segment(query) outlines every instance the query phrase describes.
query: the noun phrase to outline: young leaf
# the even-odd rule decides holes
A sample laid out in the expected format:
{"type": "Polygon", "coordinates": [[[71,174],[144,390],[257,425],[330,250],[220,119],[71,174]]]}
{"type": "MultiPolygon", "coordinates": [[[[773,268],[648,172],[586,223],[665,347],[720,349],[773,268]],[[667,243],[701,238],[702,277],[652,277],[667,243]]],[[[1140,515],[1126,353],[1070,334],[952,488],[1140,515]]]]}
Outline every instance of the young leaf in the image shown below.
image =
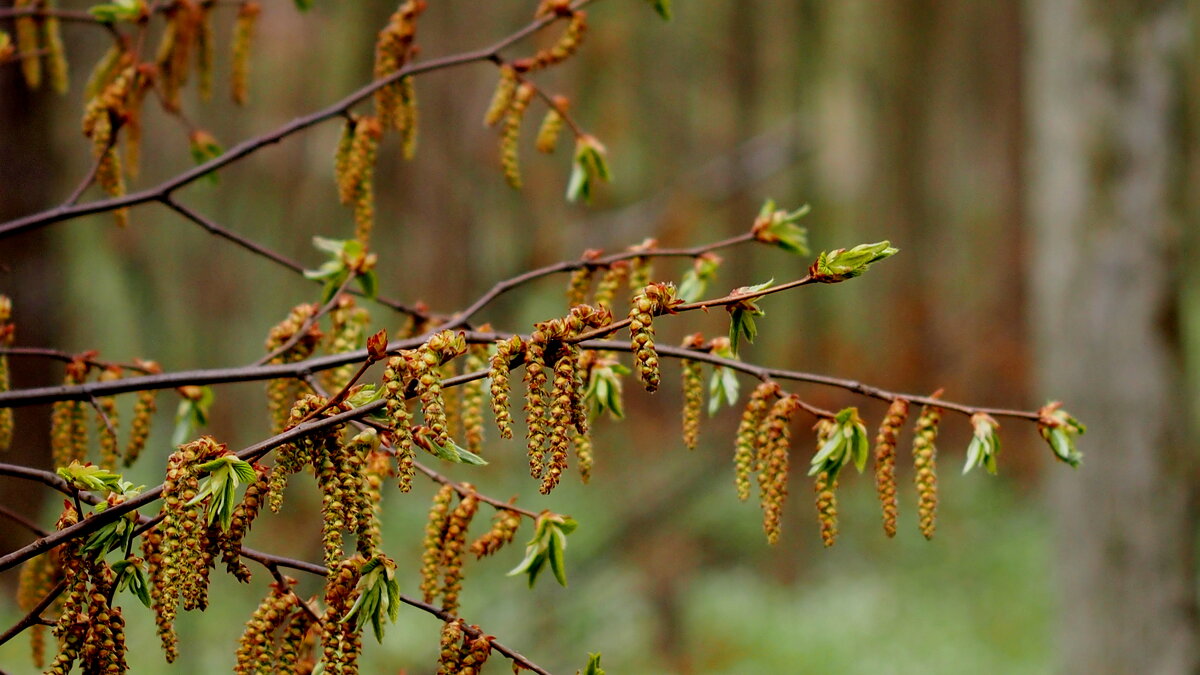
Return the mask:
{"type": "Polygon", "coordinates": [[[582,198],[585,203],[590,203],[594,184],[598,181],[611,181],[611,175],[605,155],[605,148],[595,138],[589,135],[585,135],[578,138],[575,151],[573,169],[568,183],[567,194],[568,201],[575,202],[582,198]]]}

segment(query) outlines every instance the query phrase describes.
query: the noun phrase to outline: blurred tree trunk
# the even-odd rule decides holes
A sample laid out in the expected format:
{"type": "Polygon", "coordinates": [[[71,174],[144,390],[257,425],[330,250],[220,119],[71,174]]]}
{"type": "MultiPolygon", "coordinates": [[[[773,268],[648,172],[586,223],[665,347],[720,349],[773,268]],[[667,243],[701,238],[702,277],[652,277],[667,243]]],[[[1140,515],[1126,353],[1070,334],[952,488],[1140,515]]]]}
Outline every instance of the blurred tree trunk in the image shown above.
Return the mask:
{"type": "Polygon", "coordinates": [[[1178,321],[1179,244],[1185,215],[1179,205],[1186,169],[1178,142],[1184,99],[1188,33],[1184,0],[1153,2],[1085,0],[1027,1],[1030,52],[1027,70],[1030,141],[1029,214],[1034,233],[1031,266],[1036,343],[1041,361],[1037,373],[1042,391],[1067,400],[1071,410],[1092,427],[1082,440],[1086,463],[1079,472],[1057,471],[1051,487],[1058,528],[1056,558],[1061,592],[1061,668],[1067,673],[1188,673],[1197,671],[1196,546],[1196,497],[1178,321]]]}

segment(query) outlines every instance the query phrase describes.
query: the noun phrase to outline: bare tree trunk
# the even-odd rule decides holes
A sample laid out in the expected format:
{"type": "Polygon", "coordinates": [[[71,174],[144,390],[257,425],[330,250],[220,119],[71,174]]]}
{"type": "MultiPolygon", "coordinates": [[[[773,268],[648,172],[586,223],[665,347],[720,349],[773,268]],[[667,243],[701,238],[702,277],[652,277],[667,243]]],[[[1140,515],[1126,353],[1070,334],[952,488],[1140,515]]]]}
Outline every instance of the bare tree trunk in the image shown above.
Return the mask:
{"type": "Polygon", "coordinates": [[[1176,196],[1185,176],[1178,135],[1186,81],[1181,70],[1189,41],[1184,1],[1029,0],[1026,4],[1030,34],[1027,77],[1030,148],[1028,204],[1034,243],[1030,264],[1034,328],[1040,359],[1037,373],[1042,391],[1067,399],[1073,412],[1092,427],[1081,443],[1087,456],[1080,472],[1056,472],[1050,501],[1057,516],[1056,560],[1061,592],[1061,671],[1071,673],[1191,673],[1198,668],[1196,595],[1194,445],[1189,435],[1178,323],[1178,243],[1185,221],[1176,196]]]}

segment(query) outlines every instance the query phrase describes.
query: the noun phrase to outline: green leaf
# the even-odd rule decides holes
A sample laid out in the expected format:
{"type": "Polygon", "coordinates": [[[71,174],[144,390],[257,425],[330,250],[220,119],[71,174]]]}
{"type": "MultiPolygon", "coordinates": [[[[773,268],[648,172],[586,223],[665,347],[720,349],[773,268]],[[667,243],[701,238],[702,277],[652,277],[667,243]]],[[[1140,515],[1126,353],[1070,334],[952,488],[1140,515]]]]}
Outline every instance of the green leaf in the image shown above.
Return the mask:
{"type": "Polygon", "coordinates": [[[117,0],[114,2],[101,4],[92,6],[88,11],[99,21],[107,23],[113,23],[123,20],[133,21],[141,15],[142,6],[139,0],[117,0]]]}
{"type": "Polygon", "coordinates": [[[723,404],[731,406],[735,404],[739,396],[740,383],[732,369],[722,366],[714,366],[709,385],[709,391],[708,412],[710,416],[714,416],[723,404]]]}
{"type": "Polygon", "coordinates": [[[605,671],[600,667],[601,653],[590,653],[588,663],[583,675],[605,675],[605,671]]]}
{"type": "Polygon", "coordinates": [[[671,0],[649,0],[652,4],[655,10],[664,21],[671,21],[672,15],[671,0]]]}
{"type": "Polygon", "coordinates": [[[128,559],[123,559],[112,564],[112,568],[116,576],[116,588],[117,592],[128,590],[132,592],[144,606],[151,609],[152,603],[145,573],[141,568],[140,563],[136,563],[128,559]]]}
{"type": "Polygon", "coordinates": [[[899,249],[890,246],[887,240],[871,244],[862,244],[850,249],[839,249],[829,252],[822,252],[810,268],[810,275],[817,281],[825,283],[835,283],[861,275],[874,263],[894,255],[899,249]]]}
{"type": "Polygon", "coordinates": [[[589,135],[584,135],[577,139],[572,172],[568,182],[567,195],[568,202],[576,202],[582,198],[585,203],[590,203],[594,184],[598,181],[611,181],[611,175],[605,155],[605,149],[595,138],[589,135]]]}
{"type": "Polygon", "coordinates": [[[378,274],[372,269],[360,275],[356,279],[365,298],[372,299],[376,298],[378,291],[378,274]]]}
{"type": "Polygon", "coordinates": [[[566,544],[566,535],[557,527],[551,527],[551,539],[549,549],[549,561],[555,577],[561,586],[566,587],[567,585],[565,566],[563,555],[566,544]]]}
{"type": "MultiPolygon", "coordinates": [[[[191,132],[189,139],[190,151],[195,164],[201,165],[220,156],[224,151],[215,138],[208,132],[199,128],[191,132]]],[[[219,183],[219,174],[214,170],[209,172],[204,176],[211,184],[215,185],[219,183]]]]}
{"type": "Polygon", "coordinates": [[[311,9],[313,5],[312,0],[294,0],[294,4],[299,11],[305,12],[311,9]]]}

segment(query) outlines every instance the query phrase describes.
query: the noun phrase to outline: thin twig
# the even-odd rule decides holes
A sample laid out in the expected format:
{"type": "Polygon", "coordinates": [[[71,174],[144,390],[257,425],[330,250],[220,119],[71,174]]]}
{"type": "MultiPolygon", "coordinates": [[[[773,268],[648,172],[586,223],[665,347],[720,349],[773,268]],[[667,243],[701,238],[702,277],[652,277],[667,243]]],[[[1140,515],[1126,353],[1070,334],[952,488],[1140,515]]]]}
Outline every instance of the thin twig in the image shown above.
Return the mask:
{"type": "Polygon", "coordinates": [[[48,532],[39,526],[33,521],[25,516],[16,512],[1,504],[0,505],[0,516],[3,516],[21,525],[32,532],[37,536],[42,537],[46,536],[48,532]]]}
{"type": "Polygon", "coordinates": [[[103,369],[112,367],[144,373],[151,373],[149,369],[135,364],[101,361],[91,358],[80,358],[80,355],[61,350],[47,348],[25,347],[0,347],[0,354],[11,356],[23,356],[48,358],[69,363],[79,361],[85,363],[91,367],[103,369]]]}
{"type": "Polygon", "coordinates": [[[44,621],[40,616],[66,589],[68,580],[63,579],[43,597],[41,601],[20,620],[0,636],[0,647],[6,643],[26,629],[34,625],[44,625],[44,621]]]}
{"type": "MultiPolygon", "coordinates": [[[[533,34],[551,22],[553,16],[535,20],[519,30],[485,48],[411,64],[386,77],[371,82],[336,102],[312,113],[295,119],[270,132],[243,141],[222,154],[153,187],[121,196],[74,205],[63,205],[0,224],[0,239],[9,236],[78,217],[161,200],[171,196],[173,192],[192,183],[211,172],[237,161],[263,148],[332,118],[340,116],[355,105],[369,98],[378,90],[406,77],[478,62],[495,60],[503,50],[533,34]]],[[[593,0],[580,0],[572,6],[579,9],[593,0]]]]}

